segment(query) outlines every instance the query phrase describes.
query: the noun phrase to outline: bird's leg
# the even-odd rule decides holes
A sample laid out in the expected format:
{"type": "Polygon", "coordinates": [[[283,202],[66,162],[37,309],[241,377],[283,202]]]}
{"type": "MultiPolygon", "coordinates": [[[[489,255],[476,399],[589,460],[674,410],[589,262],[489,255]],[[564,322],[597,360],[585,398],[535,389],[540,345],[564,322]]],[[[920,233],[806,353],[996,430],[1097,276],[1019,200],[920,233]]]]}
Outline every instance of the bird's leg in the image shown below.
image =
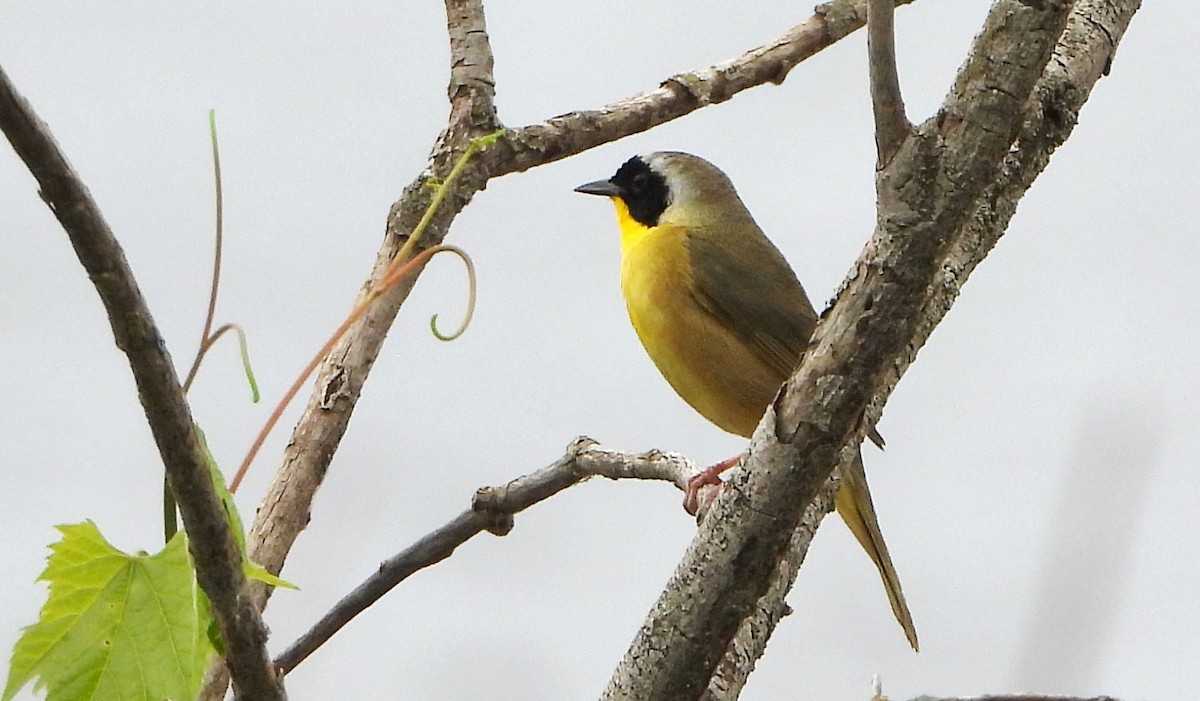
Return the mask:
{"type": "Polygon", "coordinates": [[[720,485],[722,482],[720,478],[721,473],[735,466],[741,459],[741,454],[719,462],[703,470],[689,479],[686,486],[683,506],[689,514],[696,515],[699,508],[699,492],[702,487],[712,485],[720,485]]]}

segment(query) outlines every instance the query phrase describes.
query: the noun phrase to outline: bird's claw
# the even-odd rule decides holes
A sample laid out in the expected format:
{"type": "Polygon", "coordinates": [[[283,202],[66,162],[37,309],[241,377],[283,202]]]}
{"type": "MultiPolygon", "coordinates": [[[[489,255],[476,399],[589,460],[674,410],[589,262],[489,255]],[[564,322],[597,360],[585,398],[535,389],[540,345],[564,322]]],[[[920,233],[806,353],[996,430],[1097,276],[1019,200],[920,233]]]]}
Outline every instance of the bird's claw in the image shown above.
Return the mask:
{"type": "Polygon", "coordinates": [[[720,475],[737,464],[742,456],[734,456],[710,466],[689,479],[686,486],[683,506],[688,513],[694,516],[698,514],[702,508],[706,508],[720,493],[722,482],[720,475]],[[716,488],[710,489],[703,489],[710,486],[716,488]]]}
{"type": "Polygon", "coordinates": [[[720,492],[720,488],[723,483],[719,476],[719,472],[709,468],[689,478],[686,486],[683,507],[690,515],[697,516],[702,506],[707,506],[720,492]],[[716,487],[713,489],[703,489],[706,487],[716,487]]]}

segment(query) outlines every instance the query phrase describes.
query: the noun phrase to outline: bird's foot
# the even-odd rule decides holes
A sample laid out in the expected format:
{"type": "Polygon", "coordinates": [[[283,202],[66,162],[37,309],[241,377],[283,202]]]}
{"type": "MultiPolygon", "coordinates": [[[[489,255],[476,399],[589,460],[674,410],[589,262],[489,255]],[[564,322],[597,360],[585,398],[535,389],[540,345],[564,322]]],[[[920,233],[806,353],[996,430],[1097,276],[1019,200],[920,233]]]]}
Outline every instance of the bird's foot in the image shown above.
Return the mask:
{"type": "MultiPolygon", "coordinates": [[[[737,464],[742,457],[739,455],[719,462],[703,470],[689,479],[686,486],[683,505],[686,511],[693,516],[697,514],[701,507],[701,489],[707,486],[719,486],[723,483],[719,475],[737,464]]],[[[706,494],[712,494],[703,500],[706,505],[719,493],[719,489],[716,490],[706,490],[706,494]]]]}

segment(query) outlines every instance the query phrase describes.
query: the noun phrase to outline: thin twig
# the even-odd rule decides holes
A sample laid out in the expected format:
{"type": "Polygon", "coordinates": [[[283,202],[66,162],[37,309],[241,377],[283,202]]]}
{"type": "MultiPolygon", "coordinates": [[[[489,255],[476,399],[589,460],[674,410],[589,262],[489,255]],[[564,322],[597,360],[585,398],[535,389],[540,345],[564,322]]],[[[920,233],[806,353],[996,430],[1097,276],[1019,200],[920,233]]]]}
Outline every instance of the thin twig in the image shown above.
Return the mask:
{"type": "Polygon", "coordinates": [[[912,126],[906,118],[897,70],[894,41],[894,9],[892,0],[869,0],[867,37],[871,95],[873,106],[877,152],[877,169],[882,169],[892,158],[912,131],[912,126]]]}
{"type": "MultiPolygon", "coordinates": [[[[401,306],[416,283],[416,274],[400,282],[367,309],[360,321],[327,354],[318,371],[310,398],[285,450],[283,460],[261,504],[246,539],[248,557],[277,575],[297,536],[308,523],[311,504],[344,433],[364,383],[401,306]]],[[[436,175],[447,173],[474,139],[493,133],[501,126],[494,105],[495,82],[492,70],[493,57],[484,19],[482,0],[445,0],[450,51],[449,114],[447,125],[432,148],[429,168],[408,186],[389,218],[384,242],[359,299],[365,297],[384,276],[428,209],[436,175]]],[[[434,246],[442,242],[451,221],[487,180],[480,178],[481,167],[475,158],[457,187],[438,189],[447,200],[430,221],[424,247],[434,246]]],[[[215,701],[224,696],[225,675],[214,667],[209,674],[200,698],[215,701]]],[[[253,587],[249,597],[260,610],[264,608],[273,588],[264,585],[253,587]]]]}
{"type": "Polygon", "coordinates": [[[457,547],[483,531],[505,536],[512,528],[515,514],[591,477],[600,476],[612,479],[644,479],[669,481],[683,491],[689,477],[697,473],[696,464],[680,456],[653,451],[641,454],[623,453],[600,448],[593,440],[582,436],[571,443],[563,457],[539,471],[517,478],[502,486],[482,488],[476,492],[470,508],[380,565],[377,571],[340,601],[315,624],[276,658],[274,664],[284,674],[292,670],[352,619],[412,574],[449,557],[457,547]]]}
{"type": "Polygon", "coordinates": [[[283,699],[282,683],[270,667],[265,647],[266,633],[258,612],[242,594],[245,582],[241,557],[224,510],[217,496],[196,435],[188,406],[163,341],[120,246],[92,198],[59,149],[49,131],[0,68],[0,127],[38,182],[41,196],[63,227],[106,308],[117,346],[127,355],[143,409],[162,458],[189,537],[189,546],[199,583],[208,597],[226,647],[226,658],[233,673],[235,691],[246,699],[283,699]]]}

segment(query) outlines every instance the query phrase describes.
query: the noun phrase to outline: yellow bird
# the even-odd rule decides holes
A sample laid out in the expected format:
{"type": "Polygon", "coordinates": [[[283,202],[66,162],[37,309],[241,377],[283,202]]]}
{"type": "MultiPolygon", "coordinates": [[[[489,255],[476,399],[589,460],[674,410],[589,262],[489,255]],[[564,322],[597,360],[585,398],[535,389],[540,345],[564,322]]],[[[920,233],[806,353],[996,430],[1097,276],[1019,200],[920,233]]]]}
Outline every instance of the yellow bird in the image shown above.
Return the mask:
{"type": "MultiPolygon", "coordinates": [[[[642,344],[667,381],[684,400],[712,423],[733,434],[749,438],[784,381],[792,374],[810,339],[818,317],[794,271],[752,218],[729,179],[719,168],[696,156],[680,152],[657,152],[629,159],[611,178],[582,185],[575,191],[610,197],[616,208],[621,237],[621,287],[630,319],[642,344]]],[[[875,515],[860,455],[844,472],[835,507],[880,572],[895,616],[914,650],[918,648],[916,631],[875,515]]],[[[736,463],[736,459],[716,465],[690,484],[685,505],[694,512],[696,491],[702,483],[716,481],[718,472],[736,463]]],[[[872,429],[871,440],[882,446],[882,439],[872,429]]]]}

